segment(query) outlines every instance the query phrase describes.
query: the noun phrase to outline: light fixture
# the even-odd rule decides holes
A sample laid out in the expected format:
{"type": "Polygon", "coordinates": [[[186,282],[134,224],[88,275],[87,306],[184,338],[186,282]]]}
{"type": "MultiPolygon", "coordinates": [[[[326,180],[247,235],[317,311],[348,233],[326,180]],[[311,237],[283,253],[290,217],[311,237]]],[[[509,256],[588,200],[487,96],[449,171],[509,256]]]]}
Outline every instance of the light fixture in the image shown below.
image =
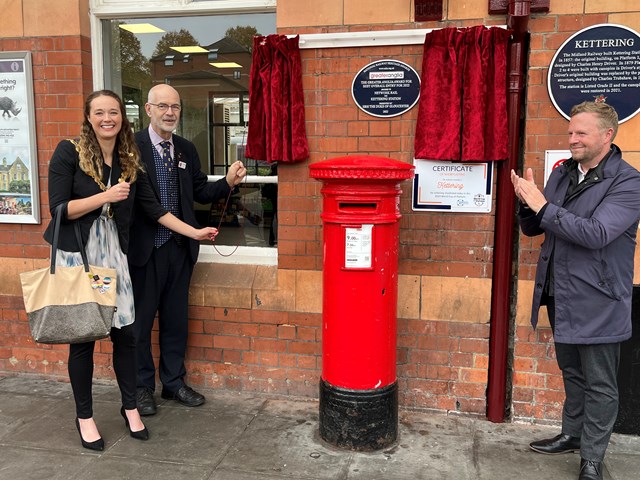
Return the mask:
{"type": "Polygon", "coordinates": [[[166,55],[165,58],[164,65],[167,66],[173,66],[174,62],[174,55],[166,55]]]}
{"type": "Polygon", "coordinates": [[[218,49],[212,49],[208,50],[208,61],[210,62],[214,60],[217,60],[218,56],[218,49]]]}
{"type": "Polygon", "coordinates": [[[138,24],[119,24],[119,27],[124,30],[128,31],[135,34],[152,33],[163,33],[166,31],[159,28],[149,23],[140,23],[138,24]]]}
{"type": "Polygon", "coordinates": [[[241,78],[241,71],[237,70],[233,72],[233,79],[236,80],[240,80],[241,78]]]}
{"type": "Polygon", "coordinates": [[[209,64],[217,68],[242,68],[242,65],[239,64],[235,62],[221,62],[211,63],[209,64]]]}
{"type": "Polygon", "coordinates": [[[206,53],[210,51],[202,47],[195,45],[193,46],[181,46],[169,47],[173,50],[177,51],[177,52],[186,54],[189,53],[206,53]]]}

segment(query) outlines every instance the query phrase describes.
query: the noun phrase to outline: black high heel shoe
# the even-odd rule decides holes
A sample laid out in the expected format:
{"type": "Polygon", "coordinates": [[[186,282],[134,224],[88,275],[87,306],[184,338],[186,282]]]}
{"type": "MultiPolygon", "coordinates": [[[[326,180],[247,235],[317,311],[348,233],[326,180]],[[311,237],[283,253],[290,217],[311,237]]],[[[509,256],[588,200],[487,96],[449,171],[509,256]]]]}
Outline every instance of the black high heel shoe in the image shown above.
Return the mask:
{"type": "Polygon", "coordinates": [[[136,439],[143,440],[148,440],[149,436],[148,431],[146,427],[142,430],[136,431],[132,431],[130,427],[128,419],[125,411],[124,406],[122,406],[120,412],[125,421],[125,424],[129,431],[131,437],[136,439]]]}
{"type": "Polygon", "coordinates": [[[96,451],[104,451],[104,441],[101,437],[97,441],[89,442],[85,441],[82,435],[80,427],[79,419],[76,417],[75,421],[77,429],[81,439],[81,443],[84,448],[96,451]]]}

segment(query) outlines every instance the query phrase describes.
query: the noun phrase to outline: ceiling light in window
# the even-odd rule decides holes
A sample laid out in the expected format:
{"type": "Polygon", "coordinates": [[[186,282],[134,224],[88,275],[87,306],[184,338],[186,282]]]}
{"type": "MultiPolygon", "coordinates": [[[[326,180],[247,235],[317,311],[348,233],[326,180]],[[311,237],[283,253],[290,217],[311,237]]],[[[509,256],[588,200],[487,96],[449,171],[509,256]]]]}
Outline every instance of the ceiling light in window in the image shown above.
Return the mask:
{"type": "Polygon", "coordinates": [[[214,62],[209,64],[217,68],[242,68],[242,65],[239,64],[235,62],[214,62]]]}
{"type": "Polygon", "coordinates": [[[206,49],[202,47],[198,46],[176,46],[174,47],[170,47],[171,49],[176,51],[180,53],[186,53],[184,54],[193,53],[206,53],[210,52],[206,49]]]}
{"type": "Polygon", "coordinates": [[[152,33],[161,33],[165,32],[165,31],[149,23],[142,23],[138,24],[120,24],[119,27],[130,32],[135,34],[152,33]]]}

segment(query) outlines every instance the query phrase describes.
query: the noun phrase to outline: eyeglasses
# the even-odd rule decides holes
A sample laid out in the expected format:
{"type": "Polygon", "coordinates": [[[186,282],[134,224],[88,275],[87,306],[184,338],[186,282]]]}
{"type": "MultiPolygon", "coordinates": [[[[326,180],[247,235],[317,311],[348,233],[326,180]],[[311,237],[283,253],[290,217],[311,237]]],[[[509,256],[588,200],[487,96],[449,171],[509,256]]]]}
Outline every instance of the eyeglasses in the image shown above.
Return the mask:
{"type": "Polygon", "coordinates": [[[151,105],[155,106],[159,111],[164,113],[165,112],[170,109],[174,111],[175,112],[180,112],[182,107],[178,104],[169,105],[164,103],[156,104],[149,102],[147,102],[151,105]]]}

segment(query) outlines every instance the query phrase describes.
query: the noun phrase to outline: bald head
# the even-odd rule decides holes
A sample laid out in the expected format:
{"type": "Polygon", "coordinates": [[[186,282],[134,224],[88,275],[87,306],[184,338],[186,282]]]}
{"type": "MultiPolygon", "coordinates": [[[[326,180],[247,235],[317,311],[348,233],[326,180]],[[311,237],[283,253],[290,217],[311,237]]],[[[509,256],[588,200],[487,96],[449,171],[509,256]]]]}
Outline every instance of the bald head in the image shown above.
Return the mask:
{"type": "Polygon", "coordinates": [[[167,84],[159,84],[154,86],[149,90],[148,95],[148,103],[161,103],[157,98],[163,98],[166,96],[171,96],[177,98],[176,102],[169,103],[167,104],[180,103],[180,98],[179,93],[171,86],[167,84]]]}
{"type": "Polygon", "coordinates": [[[170,139],[173,133],[177,128],[180,115],[180,97],[178,92],[172,86],[165,84],[158,84],[151,88],[148,94],[148,101],[145,106],[145,110],[150,119],[151,128],[159,135],[166,140],[170,139]]]}

